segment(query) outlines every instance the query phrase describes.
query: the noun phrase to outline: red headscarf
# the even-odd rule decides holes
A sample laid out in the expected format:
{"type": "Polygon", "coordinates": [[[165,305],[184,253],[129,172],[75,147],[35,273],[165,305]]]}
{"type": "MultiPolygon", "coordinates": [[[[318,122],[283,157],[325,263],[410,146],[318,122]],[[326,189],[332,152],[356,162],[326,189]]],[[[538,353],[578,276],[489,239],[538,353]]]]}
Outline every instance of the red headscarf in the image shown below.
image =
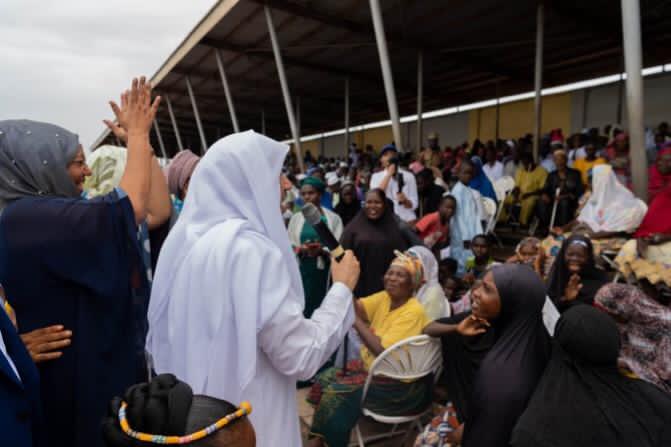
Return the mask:
{"type": "MultiPolygon", "coordinates": [[[[671,173],[664,175],[660,173],[655,162],[649,169],[648,199],[651,203],[656,195],[671,185],[671,173]]],[[[658,159],[663,156],[671,154],[671,143],[667,143],[657,156],[658,159]]]]}
{"type": "Polygon", "coordinates": [[[659,192],[649,206],[648,210],[642,222],[634,235],[635,238],[646,237],[657,233],[666,234],[671,234],[671,186],[667,186],[662,192],[659,192]]]}

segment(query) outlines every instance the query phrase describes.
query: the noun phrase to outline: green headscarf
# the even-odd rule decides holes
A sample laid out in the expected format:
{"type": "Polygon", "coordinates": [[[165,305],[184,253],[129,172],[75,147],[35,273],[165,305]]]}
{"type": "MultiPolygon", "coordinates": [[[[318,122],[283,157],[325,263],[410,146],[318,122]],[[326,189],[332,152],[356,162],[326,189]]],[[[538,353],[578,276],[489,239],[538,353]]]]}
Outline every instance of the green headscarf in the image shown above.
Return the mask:
{"type": "Polygon", "coordinates": [[[322,194],[325,192],[326,188],[326,184],[321,180],[315,177],[307,177],[301,181],[300,184],[301,188],[306,185],[312,186],[316,189],[322,194]]]}

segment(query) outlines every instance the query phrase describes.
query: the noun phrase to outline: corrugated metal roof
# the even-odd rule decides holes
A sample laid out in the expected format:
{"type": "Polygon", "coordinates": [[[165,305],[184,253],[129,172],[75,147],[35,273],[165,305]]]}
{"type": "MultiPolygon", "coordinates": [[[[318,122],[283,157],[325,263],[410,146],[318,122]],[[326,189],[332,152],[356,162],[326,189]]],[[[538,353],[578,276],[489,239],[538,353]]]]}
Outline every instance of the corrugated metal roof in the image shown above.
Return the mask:
{"type": "MultiPolygon", "coordinates": [[[[419,50],[424,52],[424,111],[466,103],[532,90],[535,43],[536,0],[421,0],[381,0],[400,113],[405,116],[416,112],[416,58],[419,50]]],[[[261,129],[261,114],[265,111],[267,135],[277,139],[288,139],[290,133],[270,43],[261,0],[225,0],[218,3],[170,57],[156,76],[156,90],[172,100],[183,141],[196,150],[200,147],[195,120],[185,84],[185,75],[191,78],[208,144],[233,131],[213,52],[221,50],[241,129],[261,129]]],[[[351,126],[387,119],[388,113],[368,2],[363,0],[273,0],[266,2],[271,6],[292,96],[300,98],[302,135],[342,128],[344,81],[349,76],[351,93],[351,126]]],[[[621,25],[619,2],[614,0],[555,0],[545,2],[544,88],[619,72],[623,69],[621,25]]],[[[644,66],[671,62],[671,2],[663,0],[641,0],[644,66]]],[[[158,120],[168,151],[175,153],[176,144],[166,106],[159,111],[158,120]]]]}

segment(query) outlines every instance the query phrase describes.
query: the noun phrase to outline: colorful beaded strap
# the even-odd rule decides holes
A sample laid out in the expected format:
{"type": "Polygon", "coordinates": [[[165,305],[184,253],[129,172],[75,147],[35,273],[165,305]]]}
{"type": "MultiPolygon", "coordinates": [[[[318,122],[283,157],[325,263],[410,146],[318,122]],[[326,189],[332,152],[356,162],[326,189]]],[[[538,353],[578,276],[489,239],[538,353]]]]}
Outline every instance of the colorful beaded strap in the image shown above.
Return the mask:
{"type": "Polygon", "coordinates": [[[223,417],[214,423],[198,431],[188,435],[182,436],[169,436],[148,434],[132,430],[126,418],[126,413],[127,403],[122,401],[118,415],[120,426],[124,433],[130,437],[144,442],[148,442],[158,444],[187,444],[204,438],[221,429],[233,421],[251,413],[252,409],[251,404],[245,401],[241,403],[239,408],[234,412],[223,417]]]}

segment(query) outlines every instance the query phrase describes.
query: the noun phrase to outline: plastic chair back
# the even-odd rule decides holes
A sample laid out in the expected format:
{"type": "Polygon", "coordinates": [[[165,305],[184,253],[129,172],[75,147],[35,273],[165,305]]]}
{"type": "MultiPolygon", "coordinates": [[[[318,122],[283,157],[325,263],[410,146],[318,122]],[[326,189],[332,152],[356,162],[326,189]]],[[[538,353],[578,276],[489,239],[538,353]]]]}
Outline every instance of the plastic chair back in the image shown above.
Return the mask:
{"type": "Polygon", "coordinates": [[[439,371],[442,366],[442,355],[439,340],[425,335],[418,335],[401,341],[391,346],[378,356],[370,367],[363,394],[363,400],[366,396],[368,388],[373,377],[380,376],[397,380],[416,380],[439,371]]]}

